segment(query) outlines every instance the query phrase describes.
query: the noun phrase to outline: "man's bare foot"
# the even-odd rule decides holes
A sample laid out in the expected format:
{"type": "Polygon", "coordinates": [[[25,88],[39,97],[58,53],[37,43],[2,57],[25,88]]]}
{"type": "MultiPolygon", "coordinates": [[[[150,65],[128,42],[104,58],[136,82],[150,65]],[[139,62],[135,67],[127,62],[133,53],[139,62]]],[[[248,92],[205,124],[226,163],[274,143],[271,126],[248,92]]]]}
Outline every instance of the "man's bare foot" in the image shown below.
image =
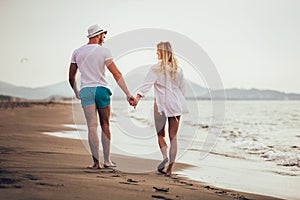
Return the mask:
{"type": "Polygon", "coordinates": [[[91,169],[103,169],[103,166],[102,165],[98,163],[94,163],[93,165],[90,165],[86,168],[91,169]]]}
{"type": "Polygon", "coordinates": [[[105,162],[104,164],[104,168],[112,168],[116,167],[116,163],[112,161],[108,162],[105,162]]]}

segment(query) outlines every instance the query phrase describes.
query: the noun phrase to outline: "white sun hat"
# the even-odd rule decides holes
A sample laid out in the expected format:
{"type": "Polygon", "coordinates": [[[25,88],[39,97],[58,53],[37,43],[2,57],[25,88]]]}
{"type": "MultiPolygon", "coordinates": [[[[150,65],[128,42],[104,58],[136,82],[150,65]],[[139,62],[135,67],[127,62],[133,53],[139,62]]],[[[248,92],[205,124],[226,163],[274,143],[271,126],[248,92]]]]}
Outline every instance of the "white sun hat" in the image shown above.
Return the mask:
{"type": "Polygon", "coordinates": [[[108,30],[105,30],[98,25],[96,24],[94,25],[93,25],[88,28],[88,33],[87,37],[90,38],[94,37],[102,33],[105,33],[106,35],[107,31],[108,30]]]}

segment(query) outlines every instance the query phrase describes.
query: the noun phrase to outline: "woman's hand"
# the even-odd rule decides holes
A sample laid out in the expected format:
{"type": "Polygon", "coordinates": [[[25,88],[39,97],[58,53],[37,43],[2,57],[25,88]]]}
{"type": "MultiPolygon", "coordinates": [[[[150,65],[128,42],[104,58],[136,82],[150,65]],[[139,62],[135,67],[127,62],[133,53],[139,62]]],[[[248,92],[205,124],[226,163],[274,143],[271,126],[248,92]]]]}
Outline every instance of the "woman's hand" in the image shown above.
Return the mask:
{"type": "Polygon", "coordinates": [[[135,109],[139,101],[142,96],[138,94],[137,95],[133,103],[133,105],[134,109],[135,109]]]}

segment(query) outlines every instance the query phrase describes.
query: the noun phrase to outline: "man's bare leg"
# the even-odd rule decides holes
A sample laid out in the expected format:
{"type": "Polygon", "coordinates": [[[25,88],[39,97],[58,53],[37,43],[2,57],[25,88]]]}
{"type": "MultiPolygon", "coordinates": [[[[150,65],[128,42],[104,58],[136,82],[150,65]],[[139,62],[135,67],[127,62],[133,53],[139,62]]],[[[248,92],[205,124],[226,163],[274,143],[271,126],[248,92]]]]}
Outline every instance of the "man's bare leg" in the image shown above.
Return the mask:
{"type": "Polygon", "coordinates": [[[101,168],[101,166],[99,160],[99,140],[97,132],[97,124],[98,126],[97,119],[97,111],[96,106],[95,104],[83,108],[88,128],[88,138],[89,144],[91,151],[94,164],[91,166],[88,167],[93,168],[101,168]]]}
{"type": "Polygon", "coordinates": [[[111,107],[109,104],[107,107],[103,108],[98,108],[98,111],[100,123],[102,131],[101,139],[102,143],[104,160],[104,166],[114,166],[110,159],[110,148],[111,140],[110,123],[110,119],[111,107]]]}

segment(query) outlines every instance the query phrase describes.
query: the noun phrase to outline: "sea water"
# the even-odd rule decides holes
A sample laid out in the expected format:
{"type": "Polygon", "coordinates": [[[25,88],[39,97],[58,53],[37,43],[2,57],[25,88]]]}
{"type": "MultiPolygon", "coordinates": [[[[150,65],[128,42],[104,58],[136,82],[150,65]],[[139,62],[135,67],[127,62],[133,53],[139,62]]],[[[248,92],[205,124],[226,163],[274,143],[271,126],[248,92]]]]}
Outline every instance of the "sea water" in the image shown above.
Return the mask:
{"type": "MultiPolygon", "coordinates": [[[[215,105],[210,101],[199,101],[189,100],[188,105],[190,113],[182,116],[180,129],[178,135],[178,150],[177,161],[193,165],[194,167],[175,172],[192,179],[221,187],[291,199],[299,199],[300,195],[300,101],[225,101],[224,119],[222,124],[213,124],[215,105]],[[211,137],[213,133],[215,137],[211,137]]],[[[113,101],[111,122],[112,132],[112,153],[145,158],[161,160],[161,154],[158,147],[153,118],[153,100],[142,100],[135,110],[127,105],[127,101],[113,101]]],[[[79,139],[86,141],[87,137],[86,125],[77,122],[83,117],[83,113],[75,105],[73,110],[75,125],[69,125],[77,128],[77,132],[61,133],[49,133],[53,135],[79,139]]],[[[84,145],[88,148],[88,143],[84,141],[84,145]]]]}

